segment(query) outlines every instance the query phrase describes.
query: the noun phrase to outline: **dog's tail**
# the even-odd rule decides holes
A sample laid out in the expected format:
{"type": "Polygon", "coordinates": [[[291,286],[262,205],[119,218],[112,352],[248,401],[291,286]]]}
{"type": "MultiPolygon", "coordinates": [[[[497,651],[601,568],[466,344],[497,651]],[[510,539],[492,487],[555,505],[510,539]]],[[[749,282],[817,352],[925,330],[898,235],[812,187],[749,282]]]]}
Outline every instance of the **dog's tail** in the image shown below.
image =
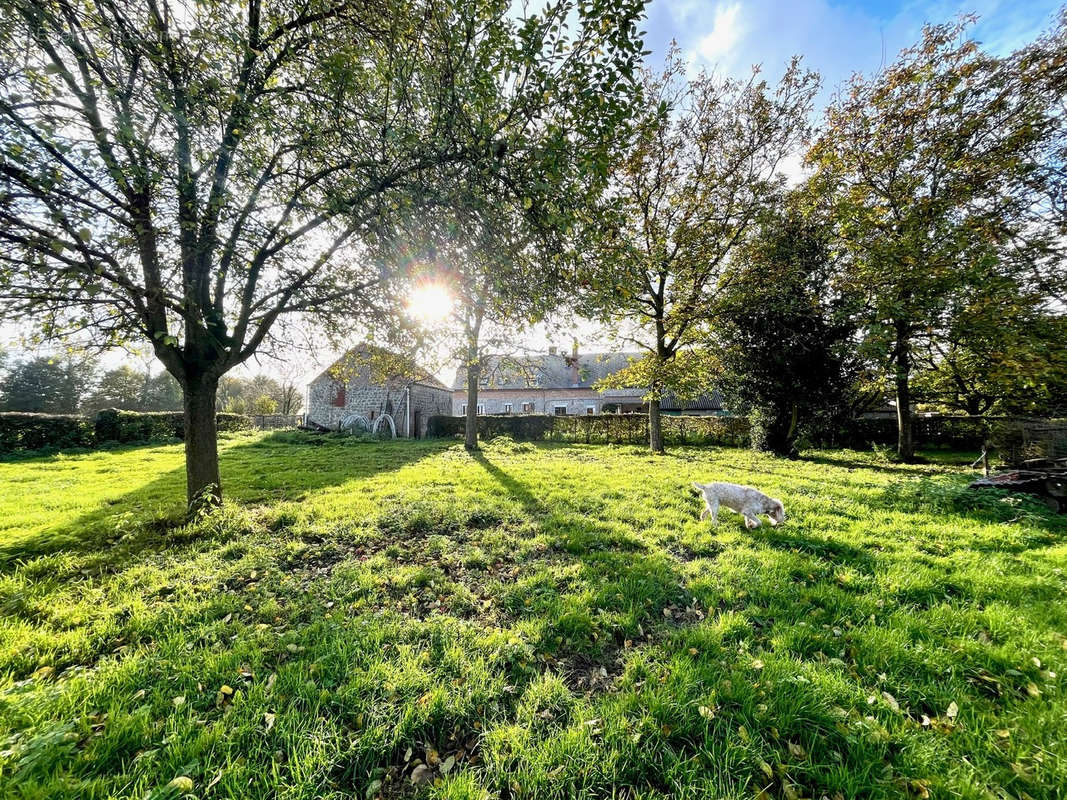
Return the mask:
{"type": "Polygon", "coordinates": [[[692,482],[692,487],[698,491],[703,491],[704,487],[702,484],[696,482],[692,482]]]}

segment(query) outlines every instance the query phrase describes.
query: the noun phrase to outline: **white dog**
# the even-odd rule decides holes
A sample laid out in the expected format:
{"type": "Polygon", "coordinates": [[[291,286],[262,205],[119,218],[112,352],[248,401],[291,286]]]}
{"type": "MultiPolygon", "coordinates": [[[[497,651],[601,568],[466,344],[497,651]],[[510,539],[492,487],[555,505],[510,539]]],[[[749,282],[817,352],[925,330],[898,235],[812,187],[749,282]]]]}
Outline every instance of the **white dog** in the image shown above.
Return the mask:
{"type": "Polygon", "coordinates": [[[785,516],[784,504],[751,487],[725,482],[702,484],[693,482],[692,486],[704,495],[705,507],[701,515],[701,520],[710,516],[713,525],[717,525],[717,515],[720,505],[744,516],[746,528],[751,529],[762,525],[758,515],[765,514],[769,516],[772,526],[783,523],[785,516]]]}

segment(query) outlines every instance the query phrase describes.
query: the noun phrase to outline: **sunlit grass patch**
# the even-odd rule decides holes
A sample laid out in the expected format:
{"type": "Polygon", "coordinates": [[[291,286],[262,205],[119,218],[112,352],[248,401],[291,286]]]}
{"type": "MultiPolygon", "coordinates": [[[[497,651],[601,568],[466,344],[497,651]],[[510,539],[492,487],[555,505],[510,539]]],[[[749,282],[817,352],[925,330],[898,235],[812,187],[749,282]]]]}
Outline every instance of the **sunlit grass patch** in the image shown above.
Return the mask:
{"type": "Polygon", "coordinates": [[[1066,523],[1031,501],[968,491],[963,470],[950,462],[907,467],[861,453],[814,453],[802,461],[784,461],[739,450],[683,448],[656,458],[638,448],[492,442],[474,457],[448,442],[368,442],[286,433],[232,436],[222,442],[226,507],[189,525],[182,522],[181,452],[177,445],[0,461],[0,795],[16,797],[173,797],[172,778],[189,777],[197,797],[756,797],[1058,797],[1067,783],[1067,711],[1060,686],[1067,648],[1066,523]],[[748,532],[726,511],[717,530],[701,520],[691,480],[734,480],[755,485],[786,501],[787,525],[748,532]]]}

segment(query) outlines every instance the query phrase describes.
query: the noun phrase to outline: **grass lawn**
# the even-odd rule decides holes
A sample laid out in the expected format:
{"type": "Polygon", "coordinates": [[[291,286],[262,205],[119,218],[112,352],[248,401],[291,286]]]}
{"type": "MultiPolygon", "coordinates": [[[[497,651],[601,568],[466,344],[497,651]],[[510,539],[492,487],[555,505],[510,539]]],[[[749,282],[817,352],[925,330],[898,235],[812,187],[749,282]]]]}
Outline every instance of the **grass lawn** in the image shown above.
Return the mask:
{"type": "Polygon", "coordinates": [[[222,466],[228,502],[222,513],[179,527],[183,494],[182,449],[174,445],[0,461],[0,796],[18,798],[455,798],[1027,798],[1067,798],[1067,707],[1061,677],[1067,667],[1067,523],[1033,504],[965,491],[965,468],[946,464],[906,467],[856,452],[820,452],[794,462],[723,448],[677,448],[660,458],[633,447],[492,443],[473,458],[452,442],[366,443],[291,433],[224,438],[222,466]],[[785,500],[787,524],[746,532],[738,516],[723,510],[717,531],[698,519],[701,504],[688,482],[725,479],[754,484],[785,500]]]}

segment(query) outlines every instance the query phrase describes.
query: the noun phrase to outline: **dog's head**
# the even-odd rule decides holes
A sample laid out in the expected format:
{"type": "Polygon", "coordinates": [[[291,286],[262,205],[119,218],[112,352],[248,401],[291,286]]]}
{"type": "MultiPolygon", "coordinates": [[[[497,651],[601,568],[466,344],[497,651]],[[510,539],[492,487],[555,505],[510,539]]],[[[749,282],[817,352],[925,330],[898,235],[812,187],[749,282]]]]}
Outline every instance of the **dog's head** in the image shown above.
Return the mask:
{"type": "Polygon", "coordinates": [[[768,513],[769,517],[773,520],[774,524],[778,525],[783,523],[785,518],[785,512],[783,503],[780,500],[772,499],[768,513]]]}

